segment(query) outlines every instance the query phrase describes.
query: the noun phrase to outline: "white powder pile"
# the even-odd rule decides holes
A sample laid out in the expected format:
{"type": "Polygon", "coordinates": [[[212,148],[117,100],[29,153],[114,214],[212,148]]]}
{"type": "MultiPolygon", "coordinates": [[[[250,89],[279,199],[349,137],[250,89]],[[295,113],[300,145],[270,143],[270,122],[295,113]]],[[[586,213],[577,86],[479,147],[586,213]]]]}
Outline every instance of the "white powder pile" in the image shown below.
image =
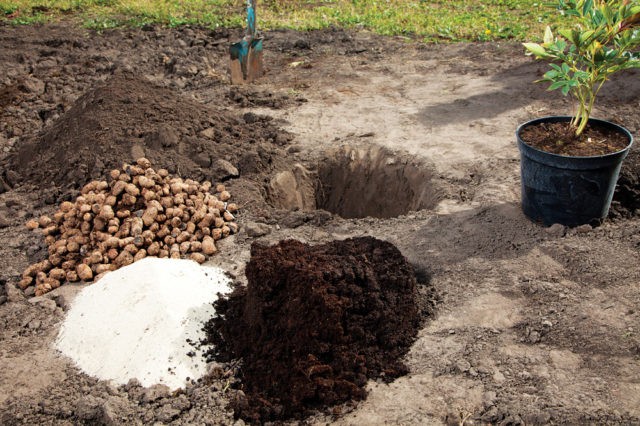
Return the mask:
{"type": "Polygon", "coordinates": [[[204,336],[203,323],[216,313],[211,303],[217,299],[217,293],[228,293],[230,281],[221,268],[203,267],[189,260],[146,258],[108,274],[96,283],[85,288],[75,298],[62,325],[56,343],[57,349],[70,358],[86,373],[103,380],[111,380],[124,385],[132,378],[136,378],[145,386],[164,384],[173,389],[184,387],[188,378],[197,379],[205,373],[206,368],[202,353],[207,347],[196,349],[186,341],[199,342],[204,336]]]}

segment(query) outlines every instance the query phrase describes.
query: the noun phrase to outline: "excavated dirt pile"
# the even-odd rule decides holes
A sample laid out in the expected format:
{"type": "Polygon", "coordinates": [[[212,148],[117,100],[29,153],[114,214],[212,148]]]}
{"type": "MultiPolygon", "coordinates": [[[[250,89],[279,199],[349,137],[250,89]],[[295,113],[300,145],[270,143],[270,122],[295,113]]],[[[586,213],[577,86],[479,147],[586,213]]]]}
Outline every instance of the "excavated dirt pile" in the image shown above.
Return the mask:
{"type": "Polygon", "coordinates": [[[244,174],[269,172],[278,158],[282,157],[274,143],[286,144],[290,137],[287,132],[280,130],[270,122],[270,118],[250,114],[244,118],[213,105],[204,105],[171,89],[158,86],[142,77],[125,72],[116,72],[103,83],[85,93],[51,126],[32,138],[9,156],[4,178],[11,186],[27,181],[41,188],[53,186],[77,189],[91,179],[98,179],[110,170],[144,156],[158,167],[167,169],[170,173],[197,180],[223,181],[244,174]]]}
{"type": "Polygon", "coordinates": [[[246,268],[248,287],[238,287],[228,299],[221,299],[215,304],[218,315],[207,324],[208,339],[216,345],[216,353],[210,355],[221,361],[242,358],[241,385],[246,397],[235,400],[233,408],[237,416],[252,423],[303,417],[314,409],[321,409],[352,400],[360,400],[366,397],[365,385],[368,378],[381,378],[388,382],[408,371],[399,358],[405,354],[416,335],[420,320],[415,273],[413,268],[393,244],[370,237],[362,237],[312,246],[291,239],[271,247],[255,244],[251,246],[251,259],[246,268]]]}

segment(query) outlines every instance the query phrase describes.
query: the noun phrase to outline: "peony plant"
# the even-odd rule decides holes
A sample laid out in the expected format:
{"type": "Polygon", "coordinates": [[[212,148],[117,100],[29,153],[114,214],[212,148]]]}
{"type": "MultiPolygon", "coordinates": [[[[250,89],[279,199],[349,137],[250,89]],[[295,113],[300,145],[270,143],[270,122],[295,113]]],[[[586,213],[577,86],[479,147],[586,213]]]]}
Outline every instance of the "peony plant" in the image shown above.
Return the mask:
{"type": "Polygon", "coordinates": [[[548,26],[544,35],[543,43],[523,43],[528,53],[537,58],[550,61],[550,70],[545,73],[541,81],[550,83],[549,90],[559,90],[565,95],[571,95],[577,102],[577,110],[571,122],[577,136],[581,134],[587,125],[596,97],[604,84],[613,73],[626,69],[640,68],[640,53],[636,50],[640,44],[640,4],[638,0],[558,0],[557,7],[560,12],[574,19],[575,23],[571,28],[558,30],[556,36],[548,26]]]}

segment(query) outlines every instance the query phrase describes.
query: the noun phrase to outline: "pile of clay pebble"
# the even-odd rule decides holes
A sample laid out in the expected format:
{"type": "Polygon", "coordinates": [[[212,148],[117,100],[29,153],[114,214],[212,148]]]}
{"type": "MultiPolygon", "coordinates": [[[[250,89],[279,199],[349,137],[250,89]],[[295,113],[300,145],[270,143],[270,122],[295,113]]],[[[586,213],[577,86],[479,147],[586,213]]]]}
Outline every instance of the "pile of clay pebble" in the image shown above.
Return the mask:
{"type": "Polygon", "coordinates": [[[122,168],[111,170],[109,180],[88,182],[74,202],[66,201],[61,203],[57,212],[51,217],[45,216],[27,221],[27,228],[43,232],[49,255],[47,259],[29,266],[24,272],[19,285],[23,289],[35,284],[35,295],[42,295],[66,282],[97,281],[104,274],[149,256],[164,258],[189,258],[201,264],[217,251],[215,241],[239,231],[234,215],[238,208],[236,204],[229,202],[231,195],[221,183],[212,192],[212,183],[172,177],[165,169],[154,170],[147,158],[139,158],[133,165],[124,164],[122,168]]]}

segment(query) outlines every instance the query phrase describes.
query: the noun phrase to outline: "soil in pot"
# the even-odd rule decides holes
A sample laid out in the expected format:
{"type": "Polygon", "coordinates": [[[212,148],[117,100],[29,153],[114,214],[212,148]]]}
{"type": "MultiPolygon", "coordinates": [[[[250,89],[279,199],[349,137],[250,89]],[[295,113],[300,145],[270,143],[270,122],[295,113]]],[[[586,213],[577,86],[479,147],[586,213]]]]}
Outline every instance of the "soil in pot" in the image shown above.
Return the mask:
{"type": "Polygon", "coordinates": [[[236,400],[232,405],[237,416],[254,423],[303,417],[311,411],[366,397],[365,385],[369,378],[380,377],[387,382],[406,373],[407,369],[400,360],[415,338],[421,317],[417,302],[417,283],[414,270],[394,245],[371,237],[362,237],[312,246],[290,239],[271,247],[252,244],[251,259],[246,268],[248,287],[238,287],[228,299],[220,299],[215,305],[218,316],[205,325],[209,338],[218,352],[210,355],[221,362],[242,358],[241,385],[246,397],[236,400]]]}
{"type": "Polygon", "coordinates": [[[537,124],[524,127],[520,134],[522,140],[530,146],[539,150],[555,154],[568,156],[585,157],[604,155],[622,150],[628,145],[629,141],[625,135],[608,127],[600,125],[596,122],[588,124],[582,134],[578,136],[575,135],[575,128],[571,126],[569,122],[541,122],[537,124]]]}

